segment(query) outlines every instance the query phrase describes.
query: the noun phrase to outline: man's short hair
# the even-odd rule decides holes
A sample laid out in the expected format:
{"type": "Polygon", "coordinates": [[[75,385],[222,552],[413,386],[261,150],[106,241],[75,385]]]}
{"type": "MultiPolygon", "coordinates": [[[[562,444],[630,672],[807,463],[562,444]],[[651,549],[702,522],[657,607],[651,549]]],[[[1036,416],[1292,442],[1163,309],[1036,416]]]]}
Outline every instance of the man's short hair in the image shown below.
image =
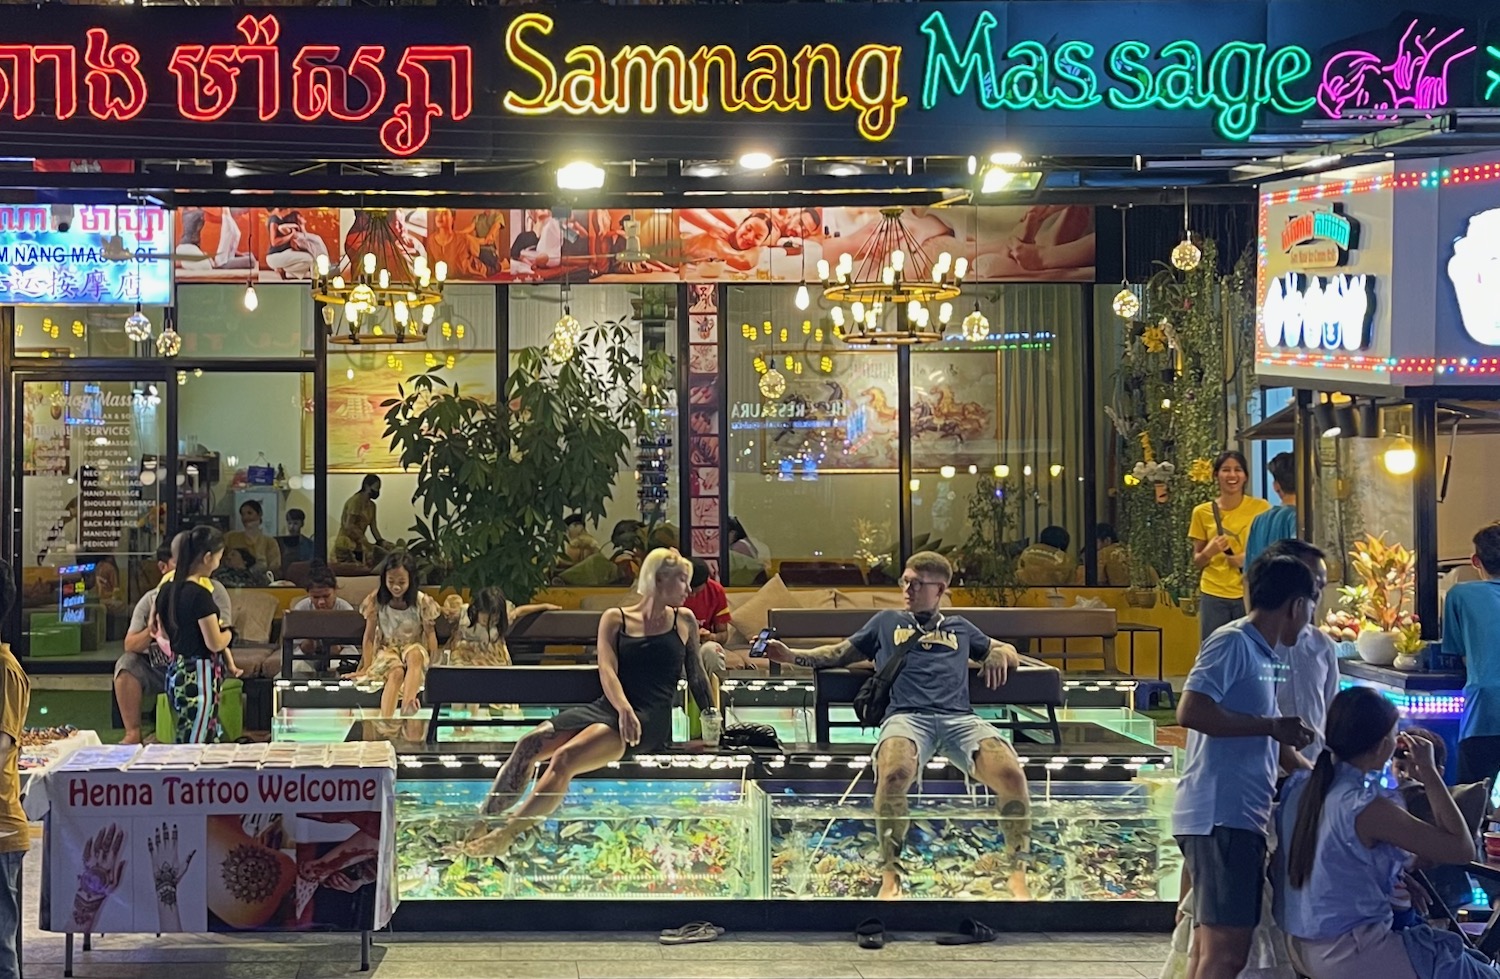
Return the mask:
{"type": "Polygon", "coordinates": [[[939,577],[945,584],[951,581],[953,573],[952,563],[943,555],[934,551],[922,551],[912,554],[905,564],[906,569],[922,574],[927,574],[939,577]]]}
{"type": "Polygon", "coordinates": [[[690,590],[695,591],[703,586],[710,579],[711,571],[707,562],[700,558],[695,557],[690,559],[692,567],[692,571],[690,579],[690,590]]]}
{"type": "Polygon", "coordinates": [[[1297,493],[1297,478],[1295,456],[1289,452],[1282,452],[1270,459],[1267,465],[1267,469],[1276,485],[1285,493],[1297,493]]]}
{"type": "Polygon", "coordinates": [[[292,508],[286,511],[286,521],[301,521],[305,522],[306,518],[305,512],[299,508],[292,508]]]}
{"type": "Polygon", "coordinates": [[[168,540],[160,544],[157,549],[155,557],[158,563],[169,563],[173,557],[173,548],[172,541],[168,540]]]}
{"type": "Polygon", "coordinates": [[[1267,546],[1262,553],[1274,556],[1289,556],[1305,563],[1309,563],[1326,560],[1326,554],[1322,549],[1306,541],[1295,538],[1286,538],[1274,542],[1267,546]]]}
{"type": "Polygon", "coordinates": [[[1487,575],[1500,576],[1500,522],[1496,522],[1480,529],[1473,537],[1474,552],[1487,575]]]}
{"type": "Polygon", "coordinates": [[[1058,550],[1066,551],[1070,548],[1071,538],[1069,533],[1064,527],[1053,525],[1045,528],[1038,534],[1038,542],[1043,545],[1050,546],[1058,550]]]}
{"type": "Polygon", "coordinates": [[[307,572],[307,591],[317,587],[324,587],[337,590],[338,586],[337,577],[326,563],[320,560],[313,560],[309,565],[307,572]]]}
{"type": "Polygon", "coordinates": [[[1316,583],[1312,571],[1302,560],[1286,555],[1262,554],[1252,564],[1247,575],[1251,610],[1273,611],[1282,609],[1298,599],[1314,600],[1316,596],[1316,583]]]}

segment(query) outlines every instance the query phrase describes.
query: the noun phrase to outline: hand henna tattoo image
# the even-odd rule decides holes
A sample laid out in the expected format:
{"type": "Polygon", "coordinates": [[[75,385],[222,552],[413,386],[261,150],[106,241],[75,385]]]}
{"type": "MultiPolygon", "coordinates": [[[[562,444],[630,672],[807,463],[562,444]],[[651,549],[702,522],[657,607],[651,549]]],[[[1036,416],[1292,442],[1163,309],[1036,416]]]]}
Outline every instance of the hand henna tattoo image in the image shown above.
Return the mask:
{"type": "Polygon", "coordinates": [[[114,823],[98,831],[85,845],[83,855],[83,872],[78,875],[78,888],[74,902],[74,922],[78,929],[87,933],[93,930],[103,904],[118,886],[123,876],[125,862],[119,859],[125,836],[125,831],[114,823]]]}

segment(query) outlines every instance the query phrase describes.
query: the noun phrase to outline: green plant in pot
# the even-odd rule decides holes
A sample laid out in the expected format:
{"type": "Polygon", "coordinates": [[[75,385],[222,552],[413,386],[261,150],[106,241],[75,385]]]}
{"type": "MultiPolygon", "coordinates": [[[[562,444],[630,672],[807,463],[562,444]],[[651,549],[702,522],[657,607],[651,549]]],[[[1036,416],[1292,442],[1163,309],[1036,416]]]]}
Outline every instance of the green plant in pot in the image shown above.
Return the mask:
{"type": "Polygon", "coordinates": [[[988,475],[979,475],[968,508],[970,535],[957,552],[957,563],[961,569],[963,586],[969,590],[975,603],[997,607],[1014,606],[1025,589],[1019,578],[1016,542],[1010,539],[1016,522],[1017,487],[1014,483],[988,475]]]}
{"type": "Polygon", "coordinates": [[[433,371],[414,376],[398,390],[399,397],[385,402],[386,435],[405,469],[417,472],[414,551],[446,575],[446,582],[457,587],[501,586],[513,601],[525,602],[546,586],[566,538],[564,519],[575,512],[592,521],[603,517],[617,473],[627,461],[633,435],[646,420],[647,394],[641,386],[665,368],[666,354],[654,353],[644,358],[635,352],[633,333],[623,318],[583,328],[574,343],[516,350],[501,404],[465,394],[433,371]]]}

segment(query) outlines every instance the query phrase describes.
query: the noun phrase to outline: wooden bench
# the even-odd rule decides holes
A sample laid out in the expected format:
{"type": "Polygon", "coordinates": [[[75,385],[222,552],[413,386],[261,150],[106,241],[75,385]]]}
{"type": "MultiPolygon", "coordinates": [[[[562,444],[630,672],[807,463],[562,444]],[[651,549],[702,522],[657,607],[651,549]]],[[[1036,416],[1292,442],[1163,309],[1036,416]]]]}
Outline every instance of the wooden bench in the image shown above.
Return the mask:
{"type": "MultiPolygon", "coordinates": [[[[970,678],[970,701],[976,705],[1032,708],[1045,714],[1046,720],[1029,720],[1018,711],[1007,711],[1008,717],[995,723],[1022,736],[1043,731],[1051,735],[1054,745],[1063,740],[1055,711],[1065,703],[1061,671],[1034,658],[1023,655],[1021,664],[1001,688],[990,690],[976,673],[970,678]]],[[[1103,620],[1067,624],[1052,618],[1039,619],[1028,613],[1095,612],[1099,610],[960,608],[945,609],[943,614],[962,615],[988,636],[1007,641],[1036,637],[1034,630],[1043,629],[1047,638],[1069,635],[1098,635],[1075,630],[1105,627],[1103,620]]],[[[856,634],[878,610],[866,609],[773,609],[768,620],[782,641],[834,641],[856,634]]],[[[859,722],[832,721],[831,708],[849,706],[870,673],[868,669],[834,669],[817,671],[814,712],[816,737],[820,743],[829,743],[832,726],[859,727],[859,722]]],[[[1110,609],[1108,626],[1113,627],[1114,612],[1110,609]]]]}

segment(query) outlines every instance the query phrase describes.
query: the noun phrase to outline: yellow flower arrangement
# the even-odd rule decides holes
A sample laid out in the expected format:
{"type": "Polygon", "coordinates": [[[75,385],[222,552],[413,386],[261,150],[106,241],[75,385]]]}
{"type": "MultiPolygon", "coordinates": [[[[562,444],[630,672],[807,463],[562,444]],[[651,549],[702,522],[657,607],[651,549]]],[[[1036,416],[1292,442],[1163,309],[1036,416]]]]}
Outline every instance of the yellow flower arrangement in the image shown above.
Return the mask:
{"type": "Polygon", "coordinates": [[[1188,476],[1194,482],[1206,484],[1213,482],[1213,467],[1210,459],[1199,457],[1189,465],[1188,476]]]}
{"type": "Polygon", "coordinates": [[[1155,353],[1161,352],[1166,348],[1167,340],[1167,333],[1158,325],[1146,329],[1142,337],[1142,342],[1148,352],[1155,353]]]}

